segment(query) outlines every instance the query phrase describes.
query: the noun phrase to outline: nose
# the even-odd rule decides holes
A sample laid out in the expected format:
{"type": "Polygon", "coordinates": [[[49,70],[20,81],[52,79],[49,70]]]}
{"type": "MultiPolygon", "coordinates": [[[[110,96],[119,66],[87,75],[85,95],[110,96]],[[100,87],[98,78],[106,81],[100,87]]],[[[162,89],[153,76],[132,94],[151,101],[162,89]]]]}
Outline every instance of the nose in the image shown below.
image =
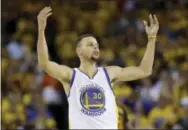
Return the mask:
{"type": "Polygon", "coordinates": [[[96,45],[95,44],[94,49],[98,49],[100,48],[96,45]]]}
{"type": "Polygon", "coordinates": [[[95,45],[94,50],[99,51],[99,47],[97,45],[96,47],[95,45]]]}

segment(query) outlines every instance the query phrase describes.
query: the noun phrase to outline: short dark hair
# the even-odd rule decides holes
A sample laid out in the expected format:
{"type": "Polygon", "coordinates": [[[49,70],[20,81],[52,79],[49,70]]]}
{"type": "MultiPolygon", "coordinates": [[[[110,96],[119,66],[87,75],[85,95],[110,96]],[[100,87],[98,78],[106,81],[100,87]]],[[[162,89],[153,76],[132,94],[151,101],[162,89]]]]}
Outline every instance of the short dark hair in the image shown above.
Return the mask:
{"type": "Polygon", "coordinates": [[[82,39],[86,37],[94,37],[94,35],[92,34],[85,34],[81,36],[76,40],[76,47],[77,47],[82,39]]]}

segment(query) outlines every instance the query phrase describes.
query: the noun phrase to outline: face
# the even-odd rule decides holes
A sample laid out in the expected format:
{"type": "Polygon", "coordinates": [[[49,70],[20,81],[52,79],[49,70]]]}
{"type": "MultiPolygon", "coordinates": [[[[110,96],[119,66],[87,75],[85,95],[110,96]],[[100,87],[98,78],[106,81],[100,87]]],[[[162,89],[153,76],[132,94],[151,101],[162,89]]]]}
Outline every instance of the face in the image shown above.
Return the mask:
{"type": "Polygon", "coordinates": [[[96,61],[98,60],[100,56],[100,52],[99,47],[97,40],[93,37],[87,37],[83,38],[79,44],[80,44],[77,48],[77,52],[80,58],[84,58],[84,59],[96,61]]]}
{"type": "Polygon", "coordinates": [[[188,105],[184,106],[184,113],[187,117],[188,115],[188,105]]]}
{"type": "Polygon", "coordinates": [[[142,102],[137,102],[136,105],[136,111],[139,113],[143,113],[143,107],[141,103],[142,102]]]}
{"type": "Polygon", "coordinates": [[[168,99],[165,97],[161,96],[159,99],[159,105],[161,108],[165,107],[168,103],[168,99]]]}

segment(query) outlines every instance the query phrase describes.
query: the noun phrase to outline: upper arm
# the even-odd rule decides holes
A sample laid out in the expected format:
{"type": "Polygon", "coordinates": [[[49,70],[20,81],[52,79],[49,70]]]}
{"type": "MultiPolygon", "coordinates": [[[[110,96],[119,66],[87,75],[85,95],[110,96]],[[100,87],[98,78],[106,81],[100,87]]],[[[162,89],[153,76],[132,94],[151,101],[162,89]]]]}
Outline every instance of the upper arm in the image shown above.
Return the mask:
{"type": "Polygon", "coordinates": [[[128,81],[140,79],[146,77],[150,75],[150,74],[145,73],[139,66],[134,66],[123,68],[116,66],[110,66],[106,68],[108,69],[107,70],[109,74],[109,78],[110,76],[111,81],[128,81]]]}
{"type": "Polygon", "coordinates": [[[67,66],[57,64],[57,63],[50,61],[49,61],[43,69],[44,69],[44,71],[54,78],[60,81],[70,81],[71,79],[71,77],[73,70],[67,66]]]}

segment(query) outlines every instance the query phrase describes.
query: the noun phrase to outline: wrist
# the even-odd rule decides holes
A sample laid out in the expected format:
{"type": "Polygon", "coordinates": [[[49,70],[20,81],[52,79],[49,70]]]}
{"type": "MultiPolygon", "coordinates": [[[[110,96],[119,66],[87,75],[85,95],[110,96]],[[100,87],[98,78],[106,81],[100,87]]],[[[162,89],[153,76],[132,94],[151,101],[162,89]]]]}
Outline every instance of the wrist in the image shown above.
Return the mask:
{"type": "Polygon", "coordinates": [[[42,28],[38,28],[38,31],[41,32],[45,31],[46,30],[42,28]]]}
{"type": "Polygon", "coordinates": [[[155,35],[148,35],[148,39],[156,39],[157,36],[155,35]]]}
{"type": "Polygon", "coordinates": [[[148,38],[148,43],[151,44],[155,44],[156,42],[156,38],[148,38]]]}

